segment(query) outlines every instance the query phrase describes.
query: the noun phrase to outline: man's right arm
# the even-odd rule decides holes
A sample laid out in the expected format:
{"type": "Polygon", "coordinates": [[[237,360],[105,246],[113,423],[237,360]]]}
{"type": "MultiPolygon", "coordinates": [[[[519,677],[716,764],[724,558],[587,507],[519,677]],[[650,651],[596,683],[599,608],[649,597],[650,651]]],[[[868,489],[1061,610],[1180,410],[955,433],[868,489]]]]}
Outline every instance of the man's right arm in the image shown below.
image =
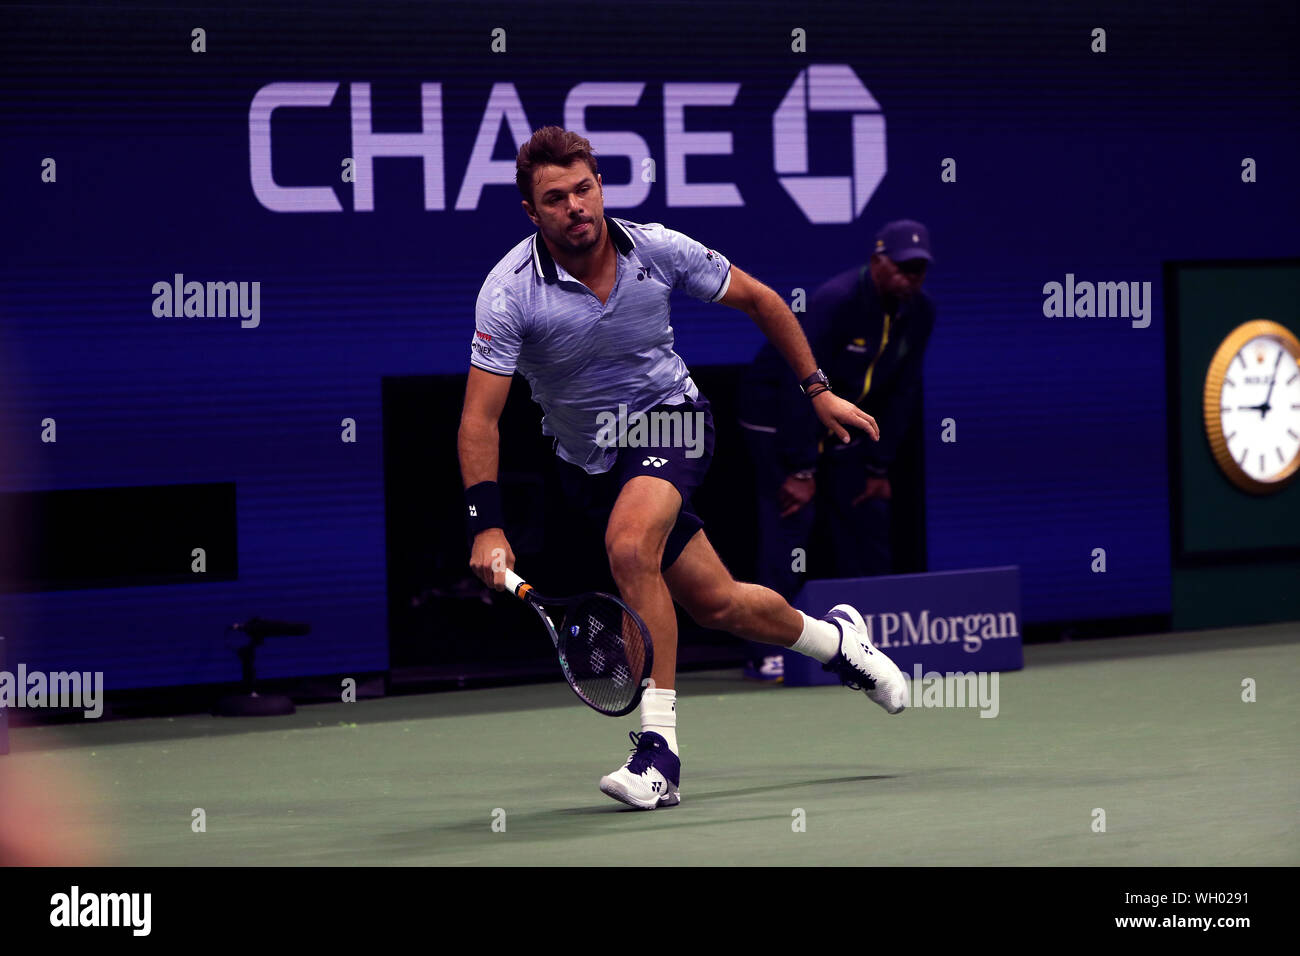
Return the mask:
{"type": "Polygon", "coordinates": [[[468,488],[483,481],[496,481],[498,476],[499,448],[498,423],[509,393],[512,377],[489,372],[471,365],[468,378],[458,437],[458,449],[464,487],[468,488]]]}
{"type": "MultiPolygon", "coordinates": [[[[468,489],[483,482],[496,482],[498,477],[499,447],[498,423],[509,393],[512,376],[493,374],[471,364],[458,435],[458,451],[464,487],[468,489]]],[[[502,528],[494,526],[480,530],[474,537],[471,552],[471,568],[482,581],[499,590],[504,589],[504,569],[514,567],[515,559],[502,528]]]]}

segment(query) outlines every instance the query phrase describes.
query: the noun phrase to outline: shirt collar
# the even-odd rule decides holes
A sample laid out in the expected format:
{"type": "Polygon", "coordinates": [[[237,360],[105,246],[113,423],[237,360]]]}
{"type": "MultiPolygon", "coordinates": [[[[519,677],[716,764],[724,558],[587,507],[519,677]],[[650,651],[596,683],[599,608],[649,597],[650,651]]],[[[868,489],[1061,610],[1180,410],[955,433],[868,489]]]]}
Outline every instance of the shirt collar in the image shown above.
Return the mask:
{"type": "MultiPolygon", "coordinates": [[[[534,236],[532,251],[532,257],[535,274],[551,284],[559,280],[557,267],[539,231],[534,236]]],[[[604,219],[607,229],[617,251],[626,257],[630,254],[635,244],[629,232],[614,219],[606,215],[604,219]]]]}

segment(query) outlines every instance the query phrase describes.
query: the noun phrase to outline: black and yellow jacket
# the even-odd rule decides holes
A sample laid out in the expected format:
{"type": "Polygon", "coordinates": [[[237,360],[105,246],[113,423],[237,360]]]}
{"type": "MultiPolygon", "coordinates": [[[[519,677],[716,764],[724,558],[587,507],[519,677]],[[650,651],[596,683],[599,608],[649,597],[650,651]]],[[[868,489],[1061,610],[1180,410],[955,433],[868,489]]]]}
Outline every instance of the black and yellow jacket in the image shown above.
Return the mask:
{"type": "MultiPolygon", "coordinates": [[[[880,475],[887,474],[920,396],[923,355],[934,324],[935,308],[923,291],[916,294],[893,314],[886,314],[867,265],[838,274],[815,291],[804,314],[798,315],[815,357],[837,395],[855,403],[876,419],[880,430],[879,443],[865,438],[868,471],[880,475]]],[[[795,374],[770,342],[764,345],[742,377],[739,407],[743,426],[774,432],[785,473],[815,467],[826,431],[813,412],[811,401],[800,392],[795,374]]]]}

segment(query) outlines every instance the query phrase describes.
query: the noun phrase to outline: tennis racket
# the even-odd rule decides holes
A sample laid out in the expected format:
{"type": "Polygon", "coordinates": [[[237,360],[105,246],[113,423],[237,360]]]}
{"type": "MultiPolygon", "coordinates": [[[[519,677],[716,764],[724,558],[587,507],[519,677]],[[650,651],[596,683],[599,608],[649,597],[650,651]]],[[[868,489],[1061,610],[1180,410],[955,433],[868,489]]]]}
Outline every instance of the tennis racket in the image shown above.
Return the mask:
{"type": "Polygon", "coordinates": [[[653,645],[648,629],[640,617],[617,597],[603,592],[591,592],[568,598],[552,598],[541,595],[512,570],[505,570],[505,582],[508,589],[535,610],[545,626],[556,649],[564,676],[577,696],[597,712],[610,716],[622,716],[632,711],[639,703],[653,669],[653,645]]]}

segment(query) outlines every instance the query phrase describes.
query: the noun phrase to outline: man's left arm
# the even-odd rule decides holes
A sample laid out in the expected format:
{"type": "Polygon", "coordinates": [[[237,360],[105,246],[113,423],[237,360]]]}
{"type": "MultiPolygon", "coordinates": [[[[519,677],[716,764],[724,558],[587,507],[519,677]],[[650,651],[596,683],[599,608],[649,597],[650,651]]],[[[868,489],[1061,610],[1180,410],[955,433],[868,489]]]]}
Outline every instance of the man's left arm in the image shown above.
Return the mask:
{"type": "MultiPolygon", "coordinates": [[[[818,366],[800,324],[782,297],[773,290],[731,264],[727,290],[718,302],[746,312],[795,372],[797,380],[801,382],[816,371],[818,366]]],[[[851,439],[845,428],[855,428],[864,431],[877,441],[881,438],[875,419],[853,404],[827,390],[809,399],[819,420],[844,443],[851,439]]]]}

